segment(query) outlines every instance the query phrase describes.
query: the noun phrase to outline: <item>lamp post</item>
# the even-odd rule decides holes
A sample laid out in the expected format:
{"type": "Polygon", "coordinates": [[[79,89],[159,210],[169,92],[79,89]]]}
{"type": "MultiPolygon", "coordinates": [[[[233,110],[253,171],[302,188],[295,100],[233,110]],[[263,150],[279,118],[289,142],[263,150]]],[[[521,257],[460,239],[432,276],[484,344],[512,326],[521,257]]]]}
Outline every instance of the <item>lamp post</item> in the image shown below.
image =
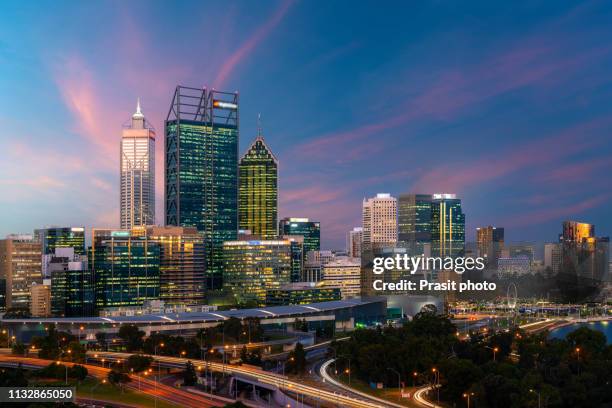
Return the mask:
{"type": "Polygon", "coordinates": [[[496,354],[499,350],[499,348],[498,347],[494,347],[493,350],[493,357],[495,363],[496,360],[496,354]]]}
{"type": "Polygon", "coordinates": [[[398,378],[398,400],[401,400],[401,375],[397,370],[388,367],[387,370],[389,370],[397,374],[398,378]]]}
{"type": "Polygon", "coordinates": [[[474,394],[473,392],[467,392],[463,394],[463,397],[467,399],[467,408],[470,408],[470,397],[475,395],[474,394]]]}
{"type": "MultiPolygon", "coordinates": [[[[157,408],[157,383],[159,378],[160,364],[158,360],[157,365],[157,370],[154,385],[155,383],[155,408],[157,408]]],[[[157,356],[157,345],[154,346],[154,350],[155,360],[157,356]]],[[[159,347],[164,347],[164,343],[162,341],[159,345],[159,347]]]]}
{"type": "Polygon", "coordinates": [[[412,373],[413,381],[413,387],[416,387],[415,383],[416,381],[416,379],[418,375],[418,374],[416,371],[412,373]]]}
{"type": "MultiPolygon", "coordinates": [[[[67,386],[68,382],[68,369],[67,365],[64,365],[65,369],[65,383],[67,386]]],[[[56,363],[58,366],[62,364],[61,363],[58,359],[58,361],[56,361],[56,363]]]]}
{"type": "Polygon", "coordinates": [[[578,375],[580,375],[580,351],[581,351],[580,347],[576,347],[575,352],[576,350],[577,355],[578,371],[578,375]]]}
{"type": "Polygon", "coordinates": [[[529,392],[537,394],[538,398],[538,408],[541,408],[541,393],[533,389],[530,389],[529,392]]]}
{"type": "Polygon", "coordinates": [[[439,390],[440,374],[438,370],[435,367],[431,369],[434,375],[434,385],[436,386],[437,396],[437,400],[438,404],[440,402],[439,395],[439,390]]]}

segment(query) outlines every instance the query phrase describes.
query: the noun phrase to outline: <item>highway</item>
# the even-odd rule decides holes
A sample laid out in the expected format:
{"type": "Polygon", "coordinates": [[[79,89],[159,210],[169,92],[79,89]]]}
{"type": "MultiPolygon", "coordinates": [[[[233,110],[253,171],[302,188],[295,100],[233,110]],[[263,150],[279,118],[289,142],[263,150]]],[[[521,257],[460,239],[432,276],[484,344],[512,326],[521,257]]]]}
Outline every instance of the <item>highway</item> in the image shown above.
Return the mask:
{"type": "MultiPolygon", "coordinates": [[[[310,386],[291,380],[286,376],[272,373],[250,367],[232,365],[213,362],[206,362],[201,360],[162,356],[151,356],[163,366],[170,367],[184,368],[187,361],[191,361],[195,366],[210,369],[214,371],[234,374],[239,377],[248,377],[252,382],[257,383],[272,385],[280,389],[306,396],[311,398],[346,407],[364,408],[383,407],[388,405],[381,405],[373,404],[371,399],[351,397],[310,386]]],[[[125,359],[132,355],[129,353],[105,352],[92,352],[87,352],[89,359],[93,358],[110,360],[125,359]]]]}
{"type": "MultiPolygon", "coordinates": [[[[178,406],[191,408],[206,407],[224,406],[225,403],[213,401],[204,397],[168,386],[160,382],[158,383],[147,378],[135,376],[131,374],[132,382],[125,384],[126,388],[152,396],[178,406]]],[[[52,362],[49,360],[0,354],[0,363],[12,363],[16,364],[20,363],[27,367],[43,367],[47,366],[52,362]]],[[[106,378],[110,369],[92,365],[81,364],[88,369],[88,375],[100,379],[106,378]]],[[[61,362],[62,364],[71,365],[72,363],[61,362]]]]}

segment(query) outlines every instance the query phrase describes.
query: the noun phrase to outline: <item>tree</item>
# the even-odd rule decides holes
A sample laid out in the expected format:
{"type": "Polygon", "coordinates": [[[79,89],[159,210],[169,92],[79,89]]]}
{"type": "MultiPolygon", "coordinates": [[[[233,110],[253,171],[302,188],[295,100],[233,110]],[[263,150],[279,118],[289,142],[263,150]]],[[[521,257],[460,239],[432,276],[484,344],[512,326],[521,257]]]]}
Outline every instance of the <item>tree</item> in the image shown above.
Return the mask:
{"type": "Polygon", "coordinates": [[[306,354],[303,346],[299,341],[295,346],[294,350],[289,353],[288,358],[287,365],[288,371],[297,374],[304,374],[306,367],[306,354]]]}
{"type": "Polygon", "coordinates": [[[99,346],[103,349],[106,345],[106,332],[97,332],[95,336],[99,346]]]}
{"type": "Polygon", "coordinates": [[[124,341],[127,351],[130,352],[136,351],[141,349],[142,345],[142,341],[145,334],[143,331],[139,330],[138,326],[134,324],[124,324],[120,326],[118,333],[118,337],[124,341]]]}
{"type": "Polygon", "coordinates": [[[25,373],[20,363],[16,369],[0,369],[0,387],[28,387],[28,380],[25,373]]]}
{"type": "Polygon", "coordinates": [[[86,351],[85,347],[75,340],[70,342],[67,347],[64,351],[63,356],[65,360],[75,362],[84,362],[86,358],[86,351]]]}
{"type": "Polygon", "coordinates": [[[69,377],[74,378],[75,378],[79,381],[82,381],[87,377],[88,373],[88,369],[81,365],[75,364],[69,369],[68,373],[69,377]]]}
{"type": "Polygon", "coordinates": [[[188,386],[192,386],[196,385],[197,381],[197,376],[194,365],[189,360],[186,364],[185,370],[183,374],[183,385],[188,386]]]}
{"type": "Polygon", "coordinates": [[[128,374],[113,369],[108,373],[107,378],[110,383],[114,385],[118,385],[122,387],[123,389],[123,385],[131,381],[131,379],[128,374]]]}
{"type": "Polygon", "coordinates": [[[26,352],[27,348],[25,344],[20,342],[17,342],[13,344],[12,349],[12,354],[22,356],[24,356],[26,352]]]}
{"type": "Polygon", "coordinates": [[[242,332],[242,323],[238,318],[234,317],[229,317],[231,318],[223,322],[223,331],[227,339],[227,337],[234,339],[235,341],[239,341],[240,336],[242,332]]]}
{"type": "Polygon", "coordinates": [[[126,362],[126,366],[128,370],[132,370],[137,373],[147,370],[150,367],[153,360],[151,357],[143,355],[138,355],[136,354],[129,357],[126,362]]]}

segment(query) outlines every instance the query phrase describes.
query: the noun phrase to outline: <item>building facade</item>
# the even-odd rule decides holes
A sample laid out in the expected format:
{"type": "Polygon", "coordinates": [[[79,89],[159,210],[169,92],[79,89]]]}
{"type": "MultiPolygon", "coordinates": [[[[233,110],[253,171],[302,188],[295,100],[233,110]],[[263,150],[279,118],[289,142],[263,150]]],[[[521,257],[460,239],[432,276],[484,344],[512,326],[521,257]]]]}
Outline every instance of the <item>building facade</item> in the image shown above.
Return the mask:
{"type": "Polygon", "coordinates": [[[266,306],[280,306],[289,305],[310,304],[314,303],[341,300],[341,293],[340,288],[329,288],[311,283],[300,282],[284,286],[277,289],[268,290],[266,293],[266,306]]]}
{"type": "Polygon", "coordinates": [[[504,248],[504,228],[489,226],[486,227],[480,227],[476,228],[477,251],[477,256],[485,258],[489,267],[495,268],[497,265],[497,261],[500,257],[504,248]]]}
{"type": "Polygon", "coordinates": [[[93,229],[93,245],[88,256],[89,268],[93,273],[95,281],[95,300],[97,309],[130,306],[142,306],[145,301],[159,299],[160,246],[158,242],[148,239],[143,229],[121,230],[99,230],[93,229]]]}
{"type": "Polygon", "coordinates": [[[398,202],[398,237],[399,245],[407,249],[408,253],[414,256],[424,255],[425,246],[431,243],[432,200],[432,194],[400,194],[398,202]]]}
{"type": "Polygon", "coordinates": [[[238,94],[178,86],[176,90],[165,125],[165,225],[195,227],[203,236],[206,255],[206,278],[207,288],[212,290],[221,289],[223,272],[223,242],[236,240],[238,228],[238,153],[239,139],[238,94]]]}
{"type": "Polygon", "coordinates": [[[320,222],[312,221],[307,218],[299,218],[291,217],[282,219],[279,224],[279,231],[280,235],[300,235],[304,237],[304,253],[306,254],[310,251],[320,251],[320,242],[321,238],[320,233],[320,222]]]}
{"type": "Polygon", "coordinates": [[[370,248],[379,245],[396,245],[398,235],[397,212],[397,199],[388,194],[380,193],[375,197],[363,200],[362,209],[362,225],[363,229],[362,242],[362,247],[370,248]]]}
{"type": "Polygon", "coordinates": [[[42,284],[42,256],[41,243],[30,235],[9,235],[6,239],[0,240],[0,280],[4,280],[5,286],[5,305],[6,309],[13,308],[30,309],[31,291],[30,291],[32,284],[42,284]]]}
{"type": "Polygon", "coordinates": [[[340,289],[342,299],[347,299],[359,297],[361,292],[361,260],[357,258],[339,257],[332,261],[326,264],[322,268],[322,276],[321,287],[326,288],[336,288],[340,289]]]}
{"type": "Polygon", "coordinates": [[[431,255],[439,257],[453,257],[462,256],[465,250],[465,216],[462,211],[461,200],[456,198],[456,194],[434,194],[432,197],[432,216],[431,235],[432,239],[431,246],[431,255]]]}
{"type": "Polygon", "coordinates": [[[46,282],[41,284],[33,283],[30,289],[31,294],[30,311],[32,317],[47,317],[51,316],[51,291],[50,282],[46,282]]]}
{"type": "Polygon", "coordinates": [[[48,267],[51,278],[51,309],[52,315],[62,317],[86,317],[95,315],[95,306],[94,277],[88,266],[87,256],[76,254],[73,248],[57,248],[50,259],[48,267]]]}
{"type": "Polygon", "coordinates": [[[278,161],[264,140],[260,129],[257,137],[240,160],[239,167],[239,229],[244,230],[250,230],[252,234],[258,236],[264,240],[277,238],[278,234],[278,161]]]}
{"type": "Polygon", "coordinates": [[[159,290],[160,300],[169,306],[183,305],[187,306],[204,304],[206,300],[205,273],[206,269],[204,243],[203,239],[195,227],[179,227],[167,226],[165,227],[147,227],[146,235],[150,241],[159,243],[160,249],[160,265],[159,269],[160,291],[159,290]]]}
{"type": "Polygon", "coordinates": [[[549,268],[555,276],[559,272],[561,264],[562,256],[562,249],[560,243],[546,243],[544,246],[544,267],[549,268]]]}
{"type": "Polygon", "coordinates": [[[292,266],[292,242],[286,238],[277,240],[241,241],[229,241],[224,243],[224,287],[230,295],[234,304],[238,305],[248,303],[255,303],[259,305],[265,305],[267,291],[277,289],[291,282],[292,266]]]}
{"type": "Polygon", "coordinates": [[[42,273],[44,278],[50,277],[51,275],[48,269],[50,260],[55,254],[56,249],[65,248],[73,248],[75,255],[86,255],[85,240],[85,227],[45,227],[47,228],[37,229],[34,232],[34,237],[40,241],[42,248],[42,273]]]}
{"type": "Polygon", "coordinates": [[[347,239],[347,253],[349,257],[354,257],[358,258],[361,257],[361,248],[363,236],[363,227],[356,227],[352,229],[354,230],[348,232],[347,239]]]}
{"type": "Polygon", "coordinates": [[[129,229],[136,226],[155,225],[155,131],[141,112],[140,101],[138,101],[136,111],[127,125],[123,129],[120,147],[120,228],[129,229]]]}

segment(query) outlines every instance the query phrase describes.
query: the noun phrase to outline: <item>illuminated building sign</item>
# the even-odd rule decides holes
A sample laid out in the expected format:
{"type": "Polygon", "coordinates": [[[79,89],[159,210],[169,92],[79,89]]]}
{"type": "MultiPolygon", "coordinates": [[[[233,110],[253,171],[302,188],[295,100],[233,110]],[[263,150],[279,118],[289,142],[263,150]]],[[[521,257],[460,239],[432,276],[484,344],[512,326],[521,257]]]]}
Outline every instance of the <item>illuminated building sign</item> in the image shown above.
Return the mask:
{"type": "Polygon", "coordinates": [[[224,109],[235,110],[238,108],[238,105],[234,103],[221,101],[219,100],[214,100],[213,102],[213,106],[216,108],[224,109]]]}

